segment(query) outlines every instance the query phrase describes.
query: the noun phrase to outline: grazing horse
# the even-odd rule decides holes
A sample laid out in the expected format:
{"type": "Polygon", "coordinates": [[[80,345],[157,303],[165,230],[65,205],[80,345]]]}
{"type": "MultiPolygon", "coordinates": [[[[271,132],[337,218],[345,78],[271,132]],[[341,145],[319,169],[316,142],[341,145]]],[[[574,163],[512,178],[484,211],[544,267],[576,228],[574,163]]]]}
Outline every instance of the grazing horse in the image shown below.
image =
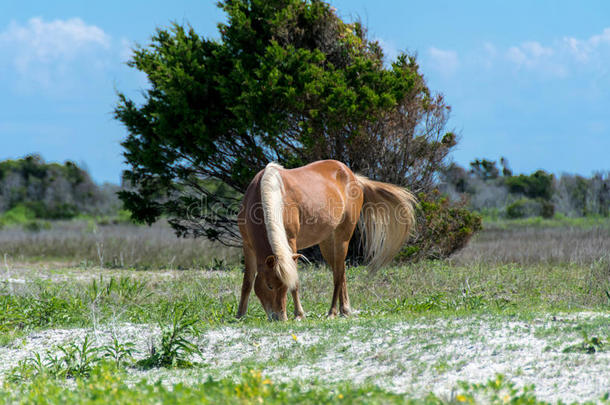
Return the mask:
{"type": "Polygon", "coordinates": [[[410,234],[414,224],[414,207],[416,203],[414,196],[403,188],[390,184],[370,180],[365,177],[354,174],[345,164],[332,160],[316,161],[300,168],[286,169],[275,163],[271,163],[254,177],[246,191],[238,217],[239,228],[242,236],[245,261],[245,270],[237,317],[246,314],[249,295],[253,287],[269,318],[273,320],[287,320],[286,309],[287,292],[290,290],[293,297],[295,318],[302,318],[304,314],[298,295],[299,284],[297,270],[298,250],[319,244],[322,255],[333,271],[334,287],[329,317],[337,315],[337,299],[340,303],[340,314],[346,316],[351,312],[346,284],[345,263],[349,242],[358,223],[364,238],[364,251],[370,267],[376,269],[388,263],[395,256],[410,234]]]}

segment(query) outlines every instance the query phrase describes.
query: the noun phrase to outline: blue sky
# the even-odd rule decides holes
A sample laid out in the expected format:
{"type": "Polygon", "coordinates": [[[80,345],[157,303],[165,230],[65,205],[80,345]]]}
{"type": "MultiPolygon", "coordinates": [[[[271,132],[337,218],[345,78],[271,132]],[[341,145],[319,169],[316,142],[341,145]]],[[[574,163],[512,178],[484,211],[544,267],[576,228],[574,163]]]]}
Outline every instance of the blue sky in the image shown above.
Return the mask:
{"type": "MultiPolygon", "coordinates": [[[[463,2],[447,1],[333,0],[338,13],[347,20],[358,18],[368,27],[370,37],[380,40],[390,58],[402,51],[415,52],[431,89],[443,93],[453,109],[449,126],[462,136],[452,158],[464,167],[475,158],[507,157],[514,171],[527,173],[540,169],[589,175],[596,170],[610,170],[610,3],[603,1],[476,1],[463,2]]],[[[111,117],[118,89],[136,98],[146,86],[146,77],[124,65],[134,44],[146,44],[157,26],[167,26],[170,22],[189,23],[202,35],[216,37],[216,23],[224,18],[213,1],[118,1],[90,2],[63,0],[59,2],[2,0],[0,4],[0,159],[15,158],[35,152],[52,161],[74,160],[85,164],[97,182],[117,182],[124,166],[119,143],[125,135],[125,129],[111,117]]]]}

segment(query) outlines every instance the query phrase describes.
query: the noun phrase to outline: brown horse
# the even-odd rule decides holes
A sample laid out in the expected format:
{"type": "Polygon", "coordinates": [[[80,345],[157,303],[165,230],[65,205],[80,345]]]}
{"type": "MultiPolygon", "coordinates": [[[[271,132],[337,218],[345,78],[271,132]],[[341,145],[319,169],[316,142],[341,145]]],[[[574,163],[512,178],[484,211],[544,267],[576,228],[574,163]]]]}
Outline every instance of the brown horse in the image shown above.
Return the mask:
{"type": "Polygon", "coordinates": [[[238,218],[245,260],[245,271],[237,317],[246,314],[249,295],[253,286],[269,318],[275,320],[286,320],[286,303],[288,289],[293,294],[295,318],[300,318],[304,316],[298,293],[299,285],[297,270],[298,250],[317,245],[333,272],[334,288],[329,317],[337,315],[337,298],[340,302],[340,314],[347,316],[351,312],[345,278],[345,261],[349,243],[356,225],[360,224],[364,240],[364,250],[371,268],[376,269],[388,263],[396,254],[409,236],[414,224],[414,206],[416,202],[412,194],[399,186],[375,181],[356,175],[343,163],[331,160],[313,162],[303,167],[288,170],[275,163],[271,163],[254,177],[245,194],[238,218]]]}

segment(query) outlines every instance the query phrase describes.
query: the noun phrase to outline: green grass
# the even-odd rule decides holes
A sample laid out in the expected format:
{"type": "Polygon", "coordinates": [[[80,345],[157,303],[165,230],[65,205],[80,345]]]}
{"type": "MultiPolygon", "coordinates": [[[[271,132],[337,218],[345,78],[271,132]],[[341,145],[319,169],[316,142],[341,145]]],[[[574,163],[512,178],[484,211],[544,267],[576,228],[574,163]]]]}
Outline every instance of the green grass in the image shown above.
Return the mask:
{"type": "MultiPolygon", "coordinates": [[[[522,266],[512,264],[494,265],[481,263],[474,266],[457,266],[441,260],[394,267],[372,274],[364,267],[348,268],[348,288],[353,308],[359,311],[358,317],[363,318],[387,316],[411,316],[415,314],[449,314],[486,312],[501,313],[516,313],[549,311],[610,310],[610,280],[607,275],[608,263],[603,261],[585,267],[571,264],[522,266]]],[[[169,278],[146,277],[147,273],[130,270],[117,272],[88,281],[59,282],[41,279],[31,281],[22,285],[12,285],[10,295],[8,283],[0,286],[0,331],[65,326],[91,326],[94,321],[103,323],[110,320],[143,323],[157,322],[174,304],[188,305],[204,324],[234,323],[242,274],[239,268],[221,272],[176,272],[169,278]]],[[[332,292],[332,275],[326,267],[309,266],[301,269],[302,301],[308,317],[312,319],[323,318],[328,309],[332,292]]],[[[267,319],[253,293],[246,322],[258,322],[267,319]]],[[[51,269],[40,275],[54,273],[51,269]]]]}
{"type": "MultiPolygon", "coordinates": [[[[534,396],[532,385],[520,389],[500,375],[495,376],[485,383],[474,384],[463,382],[456,386],[453,394],[446,397],[429,394],[423,397],[415,397],[408,394],[396,394],[374,386],[341,383],[331,388],[313,381],[306,385],[295,383],[277,383],[254,370],[245,373],[239,378],[209,379],[205,382],[191,385],[177,384],[169,387],[160,381],[153,383],[143,380],[135,384],[127,384],[124,372],[109,363],[103,363],[93,369],[88,378],[76,378],[68,388],[62,381],[46,376],[40,376],[28,383],[6,383],[0,390],[0,402],[19,404],[63,404],[68,403],[91,404],[111,403],[116,404],[157,403],[172,403],[283,404],[289,403],[310,404],[455,404],[463,403],[514,404],[546,404],[534,396]]],[[[608,403],[608,398],[600,398],[600,402],[608,403]]]]}
{"type": "MultiPolygon", "coordinates": [[[[540,265],[536,266],[500,265],[457,266],[439,261],[392,267],[373,275],[365,267],[349,268],[348,273],[348,288],[353,308],[358,311],[358,318],[375,318],[391,316],[406,317],[425,315],[446,315],[486,313],[502,313],[506,314],[553,311],[610,310],[610,280],[606,276],[607,262],[587,267],[572,265],[540,265]]],[[[0,330],[5,336],[19,330],[55,327],[90,327],[97,323],[120,321],[136,323],[157,323],[176,305],[189,306],[194,316],[204,324],[213,325],[238,322],[235,318],[242,275],[240,269],[236,269],[219,272],[176,272],[169,278],[147,277],[147,273],[130,270],[85,281],[60,282],[40,279],[19,285],[0,284],[0,330]]],[[[328,268],[311,266],[301,269],[302,301],[309,320],[324,319],[328,309],[332,292],[332,277],[328,268]]],[[[267,321],[256,296],[252,293],[248,315],[242,322],[256,324],[267,321]]],[[[289,312],[293,306],[289,298],[289,312]]]]}

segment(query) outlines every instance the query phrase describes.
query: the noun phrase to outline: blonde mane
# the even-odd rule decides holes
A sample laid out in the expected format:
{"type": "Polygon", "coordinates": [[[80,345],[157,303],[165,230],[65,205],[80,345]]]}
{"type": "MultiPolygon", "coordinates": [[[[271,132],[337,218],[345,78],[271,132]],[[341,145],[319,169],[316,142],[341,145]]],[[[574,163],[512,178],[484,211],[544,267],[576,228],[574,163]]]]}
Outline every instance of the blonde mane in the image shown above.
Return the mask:
{"type": "Polygon", "coordinates": [[[267,165],[262,176],[260,184],[261,199],[267,236],[273,253],[276,257],[274,270],[285,285],[291,290],[296,286],[298,279],[296,262],[292,258],[293,253],[289,245],[283,221],[283,202],[284,186],[280,172],[283,168],[279,164],[272,162],[267,165]]]}

